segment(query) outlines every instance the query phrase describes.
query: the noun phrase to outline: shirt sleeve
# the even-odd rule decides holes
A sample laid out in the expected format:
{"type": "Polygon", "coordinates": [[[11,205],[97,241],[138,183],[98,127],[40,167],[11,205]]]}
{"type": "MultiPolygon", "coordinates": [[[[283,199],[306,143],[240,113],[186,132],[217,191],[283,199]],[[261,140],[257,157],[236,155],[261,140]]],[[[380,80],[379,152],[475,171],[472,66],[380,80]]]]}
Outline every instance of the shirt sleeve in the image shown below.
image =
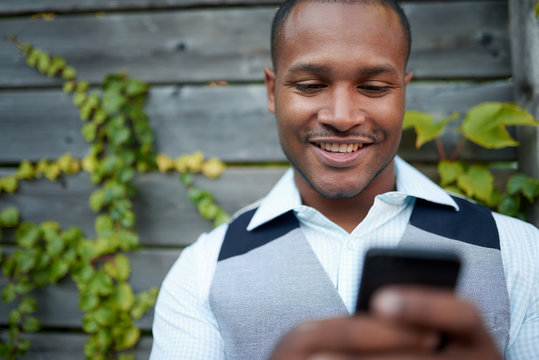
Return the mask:
{"type": "Polygon", "coordinates": [[[195,243],[184,250],[167,275],[161,287],[156,304],[153,325],[153,342],[150,360],[208,360],[225,360],[222,338],[218,330],[218,326],[209,304],[208,296],[217,258],[226,228],[225,224],[210,233],[201,235],[195,243]]]}
{"type": "Polygon", "coordinates": [[[511,312],[510,340],[505,355],[507,359],[531,359],[536,357],[539,351],[539,230],[533,225],[498,214],[494,214],[500,237],[500,244],[510,302],[511,312]]]}

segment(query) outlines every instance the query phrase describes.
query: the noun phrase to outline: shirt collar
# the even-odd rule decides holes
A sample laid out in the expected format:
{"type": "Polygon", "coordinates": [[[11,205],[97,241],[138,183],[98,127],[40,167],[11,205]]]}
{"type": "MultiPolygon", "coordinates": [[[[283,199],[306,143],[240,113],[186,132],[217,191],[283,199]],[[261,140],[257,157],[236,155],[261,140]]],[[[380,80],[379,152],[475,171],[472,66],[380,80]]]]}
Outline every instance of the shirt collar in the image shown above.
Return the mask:
{"type": "MultiPolygon", "coordinates": [[[[288,169],[278,182],[261,202],[250,222],[247,229],[249,231],[283,214],[288,211],[297,209],[302,205],[300,196],[294,180],[294,174],[292,169],[288,169]]],[[[394,163],[394,170],[396,177],[396,184],[397,192],[413,197],[423,199],[428,201],[453,207],[458,211],[458,206],[448,193],[441,188],[416,169],[396,155],[394,163]]]]}

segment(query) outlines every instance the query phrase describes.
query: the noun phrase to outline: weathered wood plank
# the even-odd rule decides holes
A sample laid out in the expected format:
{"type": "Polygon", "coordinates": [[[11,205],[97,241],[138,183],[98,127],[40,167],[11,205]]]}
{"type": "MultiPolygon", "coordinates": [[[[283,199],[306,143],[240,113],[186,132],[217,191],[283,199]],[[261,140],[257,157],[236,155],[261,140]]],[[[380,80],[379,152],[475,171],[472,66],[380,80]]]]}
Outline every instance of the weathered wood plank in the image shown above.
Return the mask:
{"type": "MultiPolygon", "coordinates": [[[[539,30],[538,21],[534,14],[536,1],[530,0],[510,0],[509,3],[512,58],[512,63],[515,82],[514,90],[517,101],[539,120],[539,30]]],[[[518,130],[521,141],[518,155],[519,165],[521,169],[532,176],[539,178],[539,127],[526,127],[518,130]]],[[[532,210],[535,223],[539,223],[539,202],[536,202],[532,210]]]]}
{"type": "MultiPolygon", "coordinates": [[[[179,247],[193,242],[201,233],[211,230],[212,224],[201,218],[196,208],[187,198],[185,187],[179,183],[177,175],[169,174],[149,173],[137,177],[134,184],[137,189],[137,194],[134,200],[134,210],[137,216],[136,228],[140,236],[140,244],[158,246],[163,245],[179,247]]],[[[95,216],[88,204],[89,195],[95,189],[85,172],[74,176],[66,177],[64,181],[54,183],[44,179],[31,182],[22,182],[17,192],[13,195],[3,194],[0,200],[0,209],[10,206],[15,206],[20,210],[23,220],[40,223],[49,220],[55,220],[64,228],[79,226],[89,238],[95,237],[94,224],[95,216]]],[[[213,193],[217,201],[230,215],[242,207],[264,196],[284,172],[286,168],[229,168],[220,179],[213,181],[204,177],[196,178],[196,185],[213,193]]],[[[5,175],[6,171],[0,172],[0,176],[5,175]]]]}
{"type": "MultiPolygon", "coordinates": [[[[152,88],[146,110],[155,133],[157,151],[176,156],[200,149],[208,156],[217,156],[228,162],[260,162],[285,160],[280,148],[274,118],[266,109],[265,89],[263,85],[244,85],[240,86],[207,87],[191,86],[180,87],[168,86],[152,88]]],[[[12,163],[27,159],[36,161],[44,157],[56,158],[67,152],[79,158],[86,154],[88,147],[80,133],[81,122],[69,96],[56,89],[19,91],[0,91],[0,163],[12,163]]],[[[481,83],[463,82],[414,82],[408,87],[407,108],[430,112],[439,119],[456,111],[464,113],[471,107],[483,101],[509,101],[513,100],[512,85],[508,80],[481,83]]],[[[427,144],[420,152],[414,149],[415,137],[411,131],[406,131],[403,138],[400,154],[409,161],[435,161],[437,156],[433,145],[427,144]]],[[[517,158],[514,149],[488,150],[469,145],[463,149],[462,157],[466,159],[489,160],[511,160],[517,158]]],[[[443,136],[449,152],[460,141],[456,133],[447,131],[443,136]]]]}
{"type": "MultiPolygon", "coordinates": [[[[34,290],[38,310],[34,314],[43,327],[49,327],[72,328],[77,329],[81,328],[82,313],[78,307],[79,293],[75,284],[70,279],[66,279],[53,286],[49,286],[41,290],[34,290]]],[[[151,250],[145,249],[135,253],[127,253],[131,263],[131,276],[129,280],[135,294],[147,290],[151,287],[158,287],[179,255],[180,250],[151,250]]],[[[137,323],[142,330],[150,330],[153,319],[153,310],[149,310],[137,323]]],[[[9,312],[14,304],[6,304],[0,301],[0,325],[6,325],[9,312]]],[[[0,277],[0,284],[4,285],[6,281],[5,277],[0,277]]],[[[10,248],[3,246],[1,250],[9,252],[10,248]]]]}
{"type": "MultiPolygon", "coordinates": [[[[0,34],[14,33],[24,41],[28,41],[53,53],[63,56],[78,69],[81,78],[97,83],[108,73],[127,69],[129,73],[151,83],[204,82],[216,80],[239,81],[262,81],[262,68],[269,64],[269,29],[275,6],[243,8],[134,13],[116,13],[101,15],[62,15],[53,20],[8,18],[0,21],[0,34]]],[[[478,2],[471,1],[444,3],[405,3],[404,8],[409,15],[414,37],[410,68],[421,78],[486,78],[511,76],[507,27],[506,1],[478,2]]],[[[1,41],[0,46],[0,86],[59,85],[59,80],[47,78],[28,68],[16,48],[7,41],[1,41]]]]}
{"type": "MultiPolygon", "coordinates": [[[[41,333],[25,334],[24,337],[29,339],[31,343],[30,350],[23,356],[19,358],[22,360],[86,360],[84,353],[84,345],[88,339],[88,335],[83,333],[39,332],[41,333]]],[[[142,335],[133,352],[137,359],[148,359],[151,350],[152,338],[150,335],[142,335]]],[[[5,341],[9,338],[6,330],[0,330],[0,341],[5,341]]]]}
{"type": "MultiPolygon", "coordinates": [[[[249,5],[265,5],[272,4],[278,6],[283,0],[124,0],[120,2],[105,0],[42,0],[38,2],[31,0],[4,0],[0,5],[0,15],[15,15],[20,14],[52,12],[57,13],[70,13],[94,11],[110,11],[133,10],[164,9],[203,6],[226,6],[249,5]]],[[[491,0],[474,0],[477,1],[493,1],[491,0]]],[[[415,0],[418,1],[433,1],[431,0],[415,0]]],[[[467,1],[465,0],[451,0],[454,1],[467,1]]]]}

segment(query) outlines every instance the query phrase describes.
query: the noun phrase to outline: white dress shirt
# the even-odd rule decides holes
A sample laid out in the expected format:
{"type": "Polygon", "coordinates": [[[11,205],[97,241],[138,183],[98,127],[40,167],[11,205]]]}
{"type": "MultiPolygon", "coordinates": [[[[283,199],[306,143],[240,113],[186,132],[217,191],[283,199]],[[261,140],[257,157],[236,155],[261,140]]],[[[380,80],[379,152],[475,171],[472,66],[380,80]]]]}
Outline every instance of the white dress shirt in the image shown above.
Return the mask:
{"type": "MultiPolygon", "coordinates": [[[[350,234],[315,209],[302,204],[291,170],[287,171],[266,197],[257,204],[258,208],[248,226],[250,230],[290,210],[294,211],[304,234],[351,314],[355,305],[364,253],[371,247],[393,247],[397,245],[408,223],[416,197],[459,208],[446,192],[397,156],[395,160],[396,190],[378,195],[366,217],[350,234]]],[[[150,359],[207,360],[225,360],[222,340],[210,306],[208,297],[217,259],[227,226],[223,224],[208,234],[202,234],[197,241],[183,251],[163,282],[155,310],[153,329],[153,346],[150,359]]],[[[535,226],[518,220],[494,213],[494,218],[498,227],[502,257],[509,295],[511,310],[510,340],[506,353],[507,359],[539,359],[539,245],[539,231],[535,226]]]]}

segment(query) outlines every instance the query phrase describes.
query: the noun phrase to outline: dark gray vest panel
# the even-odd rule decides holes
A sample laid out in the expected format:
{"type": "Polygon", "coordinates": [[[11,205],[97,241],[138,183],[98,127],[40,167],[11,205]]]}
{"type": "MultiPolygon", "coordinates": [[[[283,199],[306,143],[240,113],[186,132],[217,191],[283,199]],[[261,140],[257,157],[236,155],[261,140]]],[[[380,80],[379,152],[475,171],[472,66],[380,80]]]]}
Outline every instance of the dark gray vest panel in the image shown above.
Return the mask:
{"type": "MultiPolygon", "coordinates": [[[[219,325],[228,359],[241,359],[250,360],[267,358],[274,345],[283,334],[301,322],[349,314],[337,291],[299,228],[299,224],[293,213],[289,212],[249,232],[245,229],[256,210],[252,210],[241,215],[231,223],[224,239],[210,291],[210,305],[219,325]]],[[[489,210],[464,200],[455,198],[461,209],[458,213],[451,208],[418,200],[399,246],[415,246],[454,249],[463,257],[463,268],[458,287],[459,294],[477,305],[481,311],[487,325],[496,338],[501,350],[505,349],[508,341],[509,327],[509,303],[499,248],[499,239],[494,221],[489,210]]]]}

